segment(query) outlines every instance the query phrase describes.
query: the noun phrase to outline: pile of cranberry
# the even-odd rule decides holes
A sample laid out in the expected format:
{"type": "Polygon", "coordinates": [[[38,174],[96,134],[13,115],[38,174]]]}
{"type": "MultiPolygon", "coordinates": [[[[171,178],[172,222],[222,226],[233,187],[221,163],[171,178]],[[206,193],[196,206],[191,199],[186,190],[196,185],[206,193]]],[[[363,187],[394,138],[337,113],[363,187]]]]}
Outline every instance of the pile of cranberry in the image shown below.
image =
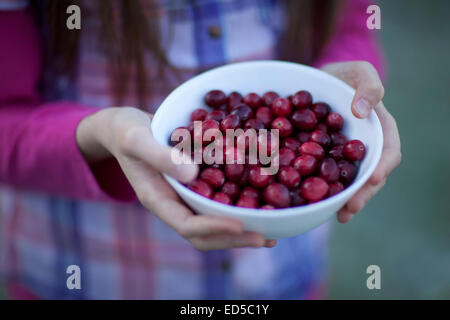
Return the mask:
{"type": "Polygon", "coordinates": [[[267,168],[261,165],[232,163],[228,164],[202,164],[198,179],[188,184],[188,188],[203,196],[228,205],[235,205],[240,207],[269,209],[301,206],[331,197],[341,192],[354,181],[358,171],[359,162],[364,158],[366,151],[364,144],[358,140],[349,140],[340,132],[344,125],[343,117],[338,113],[332,112],[329,105],[323,102],[313,103],[312,95],[306,91],[300,91],[291,96],[285,98],[272,91],[265,93],[262,97],[255,93],[250,93],[244,97],[238,91],[227,95],[218,89],[207,93],[204,101],[213,110],[197,109],[191,113],[191,122],[186,128],[193,134],[193,121],[202,121],[203,132],[208,129],[221,130],[224,136],[227,129],[278,129],[280,138],[279,159],[279,172],[275,175],[266,175],[262,174],[267,168]]]}

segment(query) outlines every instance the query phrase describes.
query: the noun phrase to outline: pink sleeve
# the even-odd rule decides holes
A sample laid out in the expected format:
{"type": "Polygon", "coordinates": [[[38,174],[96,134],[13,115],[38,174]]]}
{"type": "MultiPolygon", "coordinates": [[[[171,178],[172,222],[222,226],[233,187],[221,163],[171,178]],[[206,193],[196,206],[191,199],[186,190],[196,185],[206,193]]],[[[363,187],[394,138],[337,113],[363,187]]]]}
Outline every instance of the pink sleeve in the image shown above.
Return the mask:
{"type": "Polygon", "coordinates": [[[82,119],[98,110],[73,102],[42,103],[36,87],[41,73],[41,45],[30,14],[26,9],[17,11],[0,11],[0,182],[17,187],[41,191],[77,199],[131,201],[135,200],[135,194],[125,178],[117,163],[114,159],[107,160],[103,165],[94,170],[87,164],[78,147],[75,136],[77,126],[82,119]]]}
{"type": "Polygon", "coordinates": [[[320,67],[329,63],[360,60],[367,61],[373,64],[381,76],[384,77],[384,61],[377,39],[377,30],[369,30],[365,24],[369,16],[366,12],[369,5],[374,3],[366,0],[348,0],[343,2],[342,12],[338,19],[335,33],[322,55],[314,64],[315,67],[320,67]]]}

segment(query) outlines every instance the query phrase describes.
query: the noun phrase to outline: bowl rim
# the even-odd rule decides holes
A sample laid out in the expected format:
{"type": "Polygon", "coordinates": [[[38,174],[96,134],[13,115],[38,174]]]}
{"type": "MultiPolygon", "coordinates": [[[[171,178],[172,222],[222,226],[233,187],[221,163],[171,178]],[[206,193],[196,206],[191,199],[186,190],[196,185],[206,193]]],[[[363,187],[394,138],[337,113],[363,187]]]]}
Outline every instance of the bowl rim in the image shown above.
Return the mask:
{"type": "MultiPolygon", "coordinates": [[[[267,210],[239,207],[224,204],[202,196],[192,191],[175,179],[163,173],[163,175],[170,185],[179,193],[183,193],[202,205],[209,208],[214,207],[218,208],[221,212],[226,211],[229,215],[245,217],[250,217],[273,218],[304,215],[322,210],[327,208],[334,203],[338,203],[350,197],[358,191],[368,180],[373,173],[381,158],[383,146],[383,134],[381,124],[377,115],[372,109],[370,116],[364,120],[369,120],[374,122],[375,132],[377,144],[375,148],[373,160],[369,165],[366,171],[348,187],[338,194],[334,196],[318,202],[304,206],[274,209],[267,210]]],[[[343,81],[319,69],[301,64],[291,62],[275,60],[258,60],[256,61],[251,61],[231,63],[211,69],[201,73],[181,84],[171,92],[161,104],[153,118],[151,127],[153,132],[154,123],[159,121],[161,116],[163,107],[171,102],[173,96],[175,96],[187,86],[201,78],[208,77],[211,73],[215,73],[227,69],[238,69],[243,66],[254,65],[271,65],[279,67],[293,67],[297,69],[318,75],[330,83],[353,95],[355,94],[355,90],[343,81]]]]}

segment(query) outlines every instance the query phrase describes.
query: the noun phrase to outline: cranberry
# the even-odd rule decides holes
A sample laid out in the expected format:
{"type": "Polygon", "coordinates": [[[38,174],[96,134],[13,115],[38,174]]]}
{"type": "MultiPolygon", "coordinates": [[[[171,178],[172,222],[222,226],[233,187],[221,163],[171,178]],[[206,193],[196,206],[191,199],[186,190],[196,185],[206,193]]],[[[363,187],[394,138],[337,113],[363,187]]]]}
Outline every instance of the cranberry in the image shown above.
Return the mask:
{"type": "Polygon", "coordinates": [[[331,145],[331,140],[330,136],[326,133],[322,131],[318,130],[316,130],[312,132],[310,137],[310,141],[315,142],[321,145],[322,147],[327,148],[331,145]]]}
{"type": "Polygon", "coordinates": [[[264,190],[263,195],[264,201],[268,204],[273,206],[277,208],[284,208],[289,206],[290,204],[290,194],[288,189],[283,185],[279,183],[274,183],[270,185],[264,190]]]}
{"type": "Polygon", "coordinates": [[[334,147],[329,151],[329,156],[335,160],[335,161],[339,161],[344,159],[343,151],[344,147],[343,145],[339,145],[334,147]]]}
{"type": "Polygon", "coordinates": [[[240,197],[241,198],[237,201],[236,206],[246,208],[257,208],[258,206],[258,201],[255,199],[254,198],[240,197]]]}
{"type": "Polygon", "coordinates": [[[292,107],[291,104],[288,99],[283,98],[279,98],[275,99],[271,107],[271,110],[274,115],[280,117],[286,117],[290,115],[292,111],[292,107]]]}
{"type": "Polygon", "coordinates": [[[263,100],[265,105],[268,106],[272,106],[273,103],[275,99],[276,99],[280,96],[275,92],[271,91],[267,92],[263,95],[263,100]]]}
{"type": "Polygon", "coordinates": [[[224,111],[220,110],[213,110],[206,115],[205,120],[214,120],[218,122],[220,122],[226,117],[226,113],[224,111]]]}
{"type": "Polygon", "coordinates": [[[329,188],[329,187],[326,181],[320,178],[316,177],[310,177],[304,181],[301,186],[301,193],[302,197],[310,201],[314,201],[315,202],[321,200],[327,195],[329,188]]]}
{"type": "Polygon", "coordinates": [[[197,121],[201,121],[205,120],[205,118],[208,113],[206,110],[202,109],[196,109],[191,113],[190,120],[192,122],[197,121]]]}
{"type": "Polygon", "coordinates": [[[289,166],[292,164],[296,157],[296,156],[295,152],[288,148],[281,148],[279,151],[279,165],[280,167],[289,166]]]}
{"type": "Polygon", "coordinates": [[[183,136],[185,136],[187,138],[188,129],[184,127],[181,127],[177,128],[172,132],[171,137],[169,140],[169,145],[173,147],[177,145],[183,141],[183,136]],[[178,138],[175,137],[179,136],[178,137],[178,138]]]}
{"type": "Polygon", "coordinates": [[[227,146],[225,149],[224,155],[226,164],[244,164],[245,162],[245,150],[242,150],[231,146],[227,146]]]}
{"type": "Polygon", "coordinates": [[[273,119],[273,117],[269,107],[260,107],[256,112],[256,116],[255,114],[256,119],[258,119],[263,123],[265,127],[268,127],[271,123],[273,119]]]}
{"type": "Polygon", "coordinates": [[[249,174],[250,168],[246,167],[245,167],[242,175],[237,183],[242,187],[246,187],[244,186],[248,185],[249,174]]]}
{"type": "Polygon", "coordinates": [[[250,170],[249,175],[249,183],[253,186],[257,188],[264,188],[269,184],[271,180],[271,176],[269,173],[268,169],[261,167],[255,167],[250,170]]]}
{"type": "Polygon", "coordinates": [[[290,192],[291,200],[291,206],[295,207],[302,206],[307,204],[307,200],[302,197],[301,194],[301,188],[295,188],[290,192]]]}
{"type": "Polygon", "coordinates": [[[289,188],[294,188],[298,186],[301,180],[301,176],[297,170],[290,166],[286,166],[286,167],[281,168],[278,174],[278,178],[279,182],[289,188]]]}
{"type": "Polygon", "coordinates": [[[312,105],[311,109],[314,113],[319,121],[324,120],[330,111],[330,107],[328,104],[321,102],[319,102],[312,105]]]}
{"type": "Polygon", "coordinates": [[[359,140],[352,140],[344,144],[343,154],[346,159],[352,161],[359,161],[363,159],[365,155],[366,151],[366,149],[363,143],[359,140]]]}
{"type": "Polygon", "coordinates": [[[312,135],[308,132],[307,132],[302,131],[297,133],[297,140],[302,144],[309,141],[310,139],[310,135],[312,135]]]}
{"type": "Polygon", "coordinates": [[[234,130],[240,127],[241,123],[239,116],[235,115],[236,114],[232,114],[227,116],[222,120],[221,125],[221,129],[224,134],[226,134],[226,130],[230,130],[228,129],[234,130]]]}
{"type": "Polygon", "coordinates": [[[340,175],[340,171],[337,165],[335,160],[331,158],[326,158],[320,163],[319,167],[319,171],[318,171],[321,178],[322,178],[329,183],[337,182],[339,179],[340,175]]]}
{"type": "Polygon", "coordinates": [[[292,104],[296,107],[300,109],[304,109],[310,107],[312,103],[312,95],[307,91],[298,91],[292,98],[292,104]]]}
{"type": "Polygon", "coordinates": [[[318,123],[316,126],[316,130],[319,130],[325,132],[323,133],[327,133],[328,131],[328,126],[327,128],[326,124],[322,123],[318,123]]]}
{"type": "Polygon", "coordinates": [[[339,182],[337,182],[330,184],[329,187],[328,197],[331,197],[343,191],[344,190],[344,186],[343,184],[339,182]]]}
{"type": "Polygon", "coordinates": [[[199,131],[198,131],[196,136],[194,130],[194,141],[202,141],[204,146],[205,145],[206,145],[213,141],[214,135],[218,135],[219,129],[219,124],[216,120],[208,119],[210,120],[205,120],[202,124],[202,135],[204,136],[198,136],[199,131]],[[210,139],[204,138],[206,134],[212,138],[210,139]]]}
{"type": "Polygon", "coordinates": [[[198,179],[188,184],[188,188],[196,193],[208,198],[211,198],[213,194],[213,190],[209,184],[204,181],[198,179]]]}
{"type": "Polygon", "coordinates": [[[311,175],[316,171],[317,167],[317,162],[316,158],[311,155],[308,154],[304,154],[294,160],[293,166],[301,175],[302,176],[307,176],[311,175]]]}
{"type": "Polygon", "coordinates": [[[260,130],[265,128],[264,123],[258,119],[253,118],[248,120],[247,120],[244,126],[244,129],[251,129],[260,130]]]}
{"type": "Polygon", "coordinates": [[[293,113],[291,117],[291,120],[294,126],[299,130],[306,131],[310,131],[314,129],[317,123],[317,119],[315,115],[311,110],[307,109],[298,110],[293,113]]]}
{"type": "Polygon", "coordinates": [[[339,113],[333,112],[332,112],[327,116],[326,121],[326,123],[330,131],[338,131],[342,130],[344,123],[344,121],[342,117],[339,113]]]}
{"type": "Polygon", "coordinates": [[[273,120],[271,125],[272,129],[278,129],[279,131],[279,136],[282,137],[286,137],[291,135],[293,131],[293,128],[291,122],[287,119],[283,117],[279,117],[273,120]]]}
{"type": "Polygon", "coordinates": [[[212,168],[209,168],[205,169],[201,172],[200,177],[203,181],[207,182],[211,187],[216,188],[220,188],[225,182],[225,176],[223,172],[219,169],[212,168]]]}
{"type": "Polygon", "coordinates": [[[274,210],[275,208],[274,206],[270,205],[264,205],[260,208],[263,210],[274,210]]]}
{"type": "Polygon", "coordinates": [[[221,191],[226,194],[230,196],[233,199],[237,199],[240,193],[240,189],[238,185],[236,183],[229,181],[227,181],[223,186],[221,191]]]}
{"type": "Polygon", "coordinates": [[[284,139],[283,140],[281,145],[283,148],[287,148],[290,149],[295,152],[298,152],[299,148],[301,145],[301,143],[297,140],[293,138],[289,137],[284,139]]]}
{"type": "Polygon", "coordinates": [[[244,104],[240,104],[232,109],[231,114],[235,114],[236,115],[243,121],[247,121],[249,119],[253,117],[253,113],[252,109],[248,106],[244,104]]]}
{"type": "Polygon", "coordinates": [[[259,107],[263,104],[263,100],[258,94],[254,93],[250,93],[244,97],[243,102],[247,105],[253,109],[255,109],[259,107]]]}
{"type": "Polygon", "coordinates": [[[228,205],[230,205],[232,204],[232,200],[230,196],[227,194],[223,192],[216,192],[218,193],[214,194],[213,199],[214,200],[221,203],[228,205]]]}
{"type": "Polygon", "coordinates": [[[226,164],[225,167],[225,174],[227,179],[234,182],[238,182],[241,178],[244,173],[245,169],[243,164],[226,164]]]}
{"type": "Polygon", "coordinates": [[[224,104],[225,104],[227,99],[226,95],[222,91],[218,90],[213,90],[209,92],[208,92],[205,97],[205,103],[209,106],[213,108],[218,108],[224,104]]]}
{"type": "Polygon", "coordinates": [[[257,139],[258,147],[259,152],[268,155],[272,155],[272,153],[279,149],[279,139],[277,139],[273,138],[272,133],[268,132],[267,135],[262,135],[264,134],[259,135],[257,139]]]}
{"type": "Polygon", "coordinates": [[[323,158],[325,156],[325,152],[321,145],[317,143],[313,142],[307,142],[303,144],[302,144],[299,150],[299,151],[301,155],[308,154],[313,156],[317,159],[319,160],[323,158]]]}
{"type": "Polygon", "coordinates": [[[347,186],[351,184],[355,179],[357,174],[357,167],[353,164],[345,160],[342,160],[338,162],[338,167],[340,170],[340,182],[347,186]]]}
{"type": "Polygon", "coordinates": [[[259,202],[260,196],[259,191],[252,187],[248,186],[241,191],[240,197],[251,198],[257,199],[259,202]]]}
{"type": "Polygon", "coordinates": [[[195,124],[196,123],[192,122],[188,124],[189,125],[185,127],[189,130],[189,131],[192,137],[194,136],[194,130],[195,124]]]}
{"type": "Polygon", "coordinates": [[[242,96],[240,93],[236,92],[231,92],[227,99],[227,110],[230,111],[235,107],[240,104],[242,103],[242,96]]]}
{"type": "Polygon", "coordinates": [[[342,133],[336,132],[332,132],[330,135],[332,142],[332,143],[334,146],[343,145],[347,142],[347,138],[342,133]]]}

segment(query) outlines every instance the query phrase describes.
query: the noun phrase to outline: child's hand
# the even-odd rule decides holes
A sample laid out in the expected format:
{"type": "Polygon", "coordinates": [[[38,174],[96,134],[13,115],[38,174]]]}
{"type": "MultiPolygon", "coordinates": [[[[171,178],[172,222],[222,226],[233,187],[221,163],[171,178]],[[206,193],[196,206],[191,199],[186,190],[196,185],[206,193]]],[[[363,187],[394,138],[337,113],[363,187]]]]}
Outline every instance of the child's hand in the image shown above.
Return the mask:
{"type": "Polygon", "coordinates": [[[395,120],[392,116],[386,109],[382,101],[384,94],[384,89],[380,79],[376,70],[370,63],[364,62],[346,62],[325,65],[322,69],[346,82],[356,90],[355,96],[351,106],[353,114],[359,118],[365,118],[369,116],[371,110],[374,109],[378,116],[382,126],[384,137],[384,145],[381,159],[376,169],[370,179],[347,203],[338,213],[338,220],[342,223],[346,223],[357,213],[362,210],[366,203],[384,186],[387,176],[401,163],[401,148],[399,134],[395,120]]]}
{"type": "Polygon", "coordinates": [[[191,164],[175,165],[171,159],[171,148],[160,145],[153,137],[150,128],[151,116],[135,108],[125,107],[121,108],[110,108],[99,112],[83,120],[77,130],[77,143],[88,161],[104,159],[112,155],[116,158],[143,206],[148,209],[194,245],[198,250],[213,250],[240,247],[272,247],[276,245],[276,240],[265,240],[261,234],[243,231],[242,223],[234,219],[193,214],[180,199],[176,193],[164,179],[159,172],[164,172],[184,183],[188,182],[196,178],[198,171],[197,165],[191,164]]]}

